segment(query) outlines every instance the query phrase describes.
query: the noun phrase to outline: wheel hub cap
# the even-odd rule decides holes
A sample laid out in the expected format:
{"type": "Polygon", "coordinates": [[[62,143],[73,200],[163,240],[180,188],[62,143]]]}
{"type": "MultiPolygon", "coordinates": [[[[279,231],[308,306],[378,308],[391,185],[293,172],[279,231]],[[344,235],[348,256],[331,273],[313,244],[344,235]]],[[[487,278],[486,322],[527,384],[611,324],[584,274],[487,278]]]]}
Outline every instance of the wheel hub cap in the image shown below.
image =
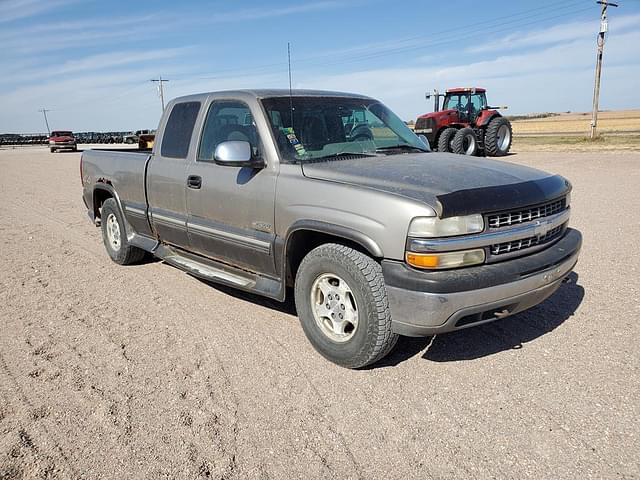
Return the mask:
{"type": "Polygon", "coordinates": [[[116,216],[112,213],[108,215],[106,225],[107,237],[110,244],[112,248],[116,251],[120,250],[121,242],[121,238],[119,225],[116,216]]]}
{"type": "Polygon", "coordinates": [[[314,317],[319,328],[327,337],[336,342],[345,342],[352,338],[356,331],[358,324],[358,312],[354,295],[346,282],[335,274],[322,274],[314,282],[311,289],[311,304],[314,317]]]}
{"type": "Polygon", "coordinates": [[[506,151],[509,145],[510,139],[510,133],[509,129],[507,125],[503,125],[498,129],[497,136],[497,144],[498,148],[502,151],[506,151]]]}
{"type": "Polygon", "coordinates": [[[464,140],[463,143],[463,147],[466,155],[470,155],[473,153],[475,146],[475,141],[472,135],[467,135],[464,140]]]}

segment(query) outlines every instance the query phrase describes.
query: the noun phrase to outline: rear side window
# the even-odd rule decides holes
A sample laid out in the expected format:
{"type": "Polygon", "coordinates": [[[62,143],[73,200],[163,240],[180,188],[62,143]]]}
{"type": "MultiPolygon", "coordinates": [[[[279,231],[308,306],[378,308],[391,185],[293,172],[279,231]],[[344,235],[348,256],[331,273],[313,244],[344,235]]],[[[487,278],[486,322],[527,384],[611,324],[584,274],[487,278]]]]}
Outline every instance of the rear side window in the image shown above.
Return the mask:
{"type": "Polygon", "coordinates": [[[161,155],[165,157],[178,158],[186,158],[188,153],[189,146],[195,122],[199,112],[201,104],[200,102],[186,102],[175,104],[171,112],[164,131],[161,149],[161,155]]]}

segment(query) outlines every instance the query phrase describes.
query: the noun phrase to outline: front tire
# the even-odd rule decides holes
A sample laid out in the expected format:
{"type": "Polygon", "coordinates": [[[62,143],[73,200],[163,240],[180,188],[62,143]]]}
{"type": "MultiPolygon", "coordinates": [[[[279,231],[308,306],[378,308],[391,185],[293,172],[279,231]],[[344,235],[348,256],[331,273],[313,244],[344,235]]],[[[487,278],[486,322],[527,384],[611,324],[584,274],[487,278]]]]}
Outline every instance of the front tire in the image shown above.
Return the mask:
{"type": "Polygon", "coordinates": [[[469,156],[473,156],[477,154],[478,150],[478,141],[474,130],[470,127],[466,127],[457,131],[457,132],[452,142],[452,149],[453,153],[466,155],[469,156]]]}
{"type": "Polygon", "coordinates": [[[122,214],[116,202],[113,198],[109,198],[102,203],[101,214],[101,222],[103,241],[108,254],[114,262],[123,265],[127,265],[138,262],[145,256],[145,251],[129,244],[126,233],[125,225],[122,214]]]}
{"type": "Polygon", "coordinates": [[[327,359],[345,368],[360,368],[376,362],[389,353],[399,336],[391,331],[391,318],[381,266],[371,258],[358,251],[340,244],[324,244],[311,251],[300,264],[295,280],[295,301],[298,314],[305,334],[316,350],[327,359]]]}
{"type": "Polygon", "coordinates": [[[485,138],[485,149],[488,156],[496,157],[508,155],[512,142],[512,128],[509,120],[503,117],[494,117],[489,123],[486,129],[485,138]]]}
{"type": "Polygon", "coordinates": [[[452,127],[448,127],[443,130],[438,139],[437,147],[439,152],[452,152],[452,143],[453,139],[458,131],[457,129],[452,127]]]}

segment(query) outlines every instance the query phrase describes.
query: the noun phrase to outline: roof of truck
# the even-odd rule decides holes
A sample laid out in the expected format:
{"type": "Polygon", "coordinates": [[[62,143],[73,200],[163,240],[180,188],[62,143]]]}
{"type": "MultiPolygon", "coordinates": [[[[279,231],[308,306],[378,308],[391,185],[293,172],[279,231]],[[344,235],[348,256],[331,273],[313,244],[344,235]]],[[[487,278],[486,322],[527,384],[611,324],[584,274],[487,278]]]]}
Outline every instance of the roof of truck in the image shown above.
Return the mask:
{"type": "Polygon", "coordinates": [[[199,100],[211,95],[247,97],[261,98],[284,97],[288,97],[290,94],[295,97],[305,96],[326,97],[345,97],[370,98],[364,95],[342,92],[320,90],[302,89],[271,89],[243,89],[239,90],[233,90],[206,92],[181,97],[174,99],[179,101],[190,100],[199,100]]]}

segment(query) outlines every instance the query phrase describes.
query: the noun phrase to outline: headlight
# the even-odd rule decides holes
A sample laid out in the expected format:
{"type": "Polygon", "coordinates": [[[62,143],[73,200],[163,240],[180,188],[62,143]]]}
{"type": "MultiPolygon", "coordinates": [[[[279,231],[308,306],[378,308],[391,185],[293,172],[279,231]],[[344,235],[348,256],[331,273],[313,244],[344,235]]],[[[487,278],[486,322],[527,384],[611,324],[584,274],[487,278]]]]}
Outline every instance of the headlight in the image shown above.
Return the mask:
{"type": "Polygon", "coordinates": [[[569,207],[571,203],[571,192],[569,192],[566,196],[565,204],[567,208],[568,207],[569,207]]]}
{"type": "Polygon", "coordinates": [[[482,215],[478,214],[464,216],[458,216],[441,219],[437,217],[418,217],[413,219],[410,225],[408,235],[411,237],[443,237],[483,232],[484,228],[484,223],[482,215]]]}
{"type": "Polygon", "coordinates": [[[480,264],[484,262],[485,258],[485,253],[483,249],[475,249],[473,250],[460,251],[441,253],[432,253],[426,254],[406,252],[405,257],[408,264],[414,267],[424,269],[439,269],[454,268],[480,264]]]}

